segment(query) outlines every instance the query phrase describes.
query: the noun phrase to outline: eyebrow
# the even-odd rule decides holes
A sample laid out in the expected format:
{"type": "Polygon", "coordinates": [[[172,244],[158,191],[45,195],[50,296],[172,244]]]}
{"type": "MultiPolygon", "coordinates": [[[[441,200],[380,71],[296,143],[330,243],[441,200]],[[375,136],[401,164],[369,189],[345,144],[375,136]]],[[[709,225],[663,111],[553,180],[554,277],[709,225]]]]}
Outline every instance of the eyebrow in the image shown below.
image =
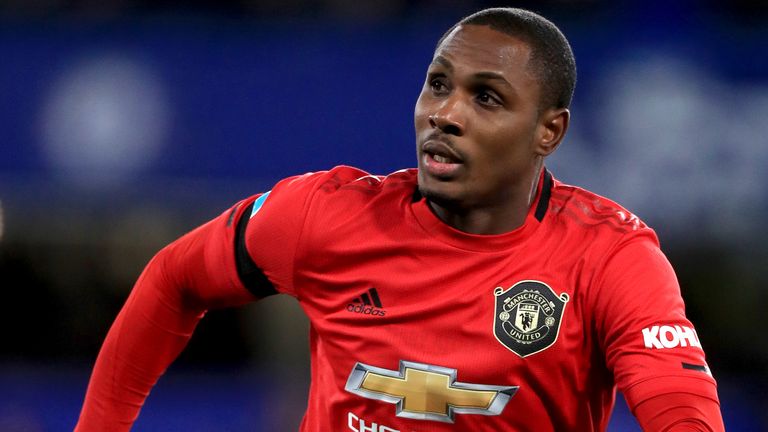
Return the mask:
{"type": "MultiPolygon", "coordinates": [[[[504,76],[498,73],[489,71],[482,71],[484,72],[479,72],[472,75],[472,79],[486,80],[490,80],[499,81],[506,86],[511,87],[513,86],[506,80],[504,76]]],[[[438,64],[446,68],[449,72],[453,72],[454,68],[452,63],[446,58],[440,55],[438,55],[433,59],[432,64],[438,64]]]]}
{"type": "Polygon", "coordinates": [[[449,71],[453,71],[453,66],[451,62],[447,59],[444,57],[440,55],[438,55],[433,59],[432,64],[439,64],[446,68],[449,71]]]}
{"type": "Polygon", "coordinates": [[[513,90],[513,87],[502,75],[494,72],[479,72],[471,76],[475,79],[482,80],[490,80],[497,81],[501,84],[513,90]]]}

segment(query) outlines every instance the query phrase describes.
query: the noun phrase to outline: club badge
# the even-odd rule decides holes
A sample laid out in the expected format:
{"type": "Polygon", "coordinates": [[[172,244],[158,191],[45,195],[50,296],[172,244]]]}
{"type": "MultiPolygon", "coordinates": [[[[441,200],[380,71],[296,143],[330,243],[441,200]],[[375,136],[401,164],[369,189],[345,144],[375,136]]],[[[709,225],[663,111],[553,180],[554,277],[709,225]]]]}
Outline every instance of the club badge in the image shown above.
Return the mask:
{"type": "Polygon", "coordinates": [[[521,357],[526,357],[544,350],[554,344],[558,336],[563,315],[566,304],[569,300],[569,296],[566,292],[558,295],[547,285],[542,282],[530,280],[525,280],[517,283],[505,291],[501,286],[494,289],[495,303],[494,335],[500,343],[521,357]]]}

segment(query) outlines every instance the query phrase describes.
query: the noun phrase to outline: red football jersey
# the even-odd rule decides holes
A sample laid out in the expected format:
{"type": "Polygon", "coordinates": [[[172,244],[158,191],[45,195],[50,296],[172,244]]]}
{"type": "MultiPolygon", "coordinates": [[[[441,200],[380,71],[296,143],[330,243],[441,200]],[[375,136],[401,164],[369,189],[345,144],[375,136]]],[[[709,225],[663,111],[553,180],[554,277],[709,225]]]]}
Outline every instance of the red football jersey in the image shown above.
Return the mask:
{"type": "Polygon", "coordinates": [[[617,385],[633,406],[655,395],[676,392],[696,393],[717,400],[716,387],[694,328],[687,319],[675,274],[659,248],[655,233],[635,216],[613,202],[579,188],[559,183],[545,169],[539,182],[538,194],[522,227],[501,235],[471,235],[451,228],[436,217],[418,192],[416,170],[403,170],[381,178],[347,166],[325,171],[282,180],[268,193],[253,197],[246,233],[247,253],[277,291],[296,297],[311,322],[312,383],[302,431],[402,432],[463,430],[482,431],[578,431],[605,430],[613,405],[617,385]]]}

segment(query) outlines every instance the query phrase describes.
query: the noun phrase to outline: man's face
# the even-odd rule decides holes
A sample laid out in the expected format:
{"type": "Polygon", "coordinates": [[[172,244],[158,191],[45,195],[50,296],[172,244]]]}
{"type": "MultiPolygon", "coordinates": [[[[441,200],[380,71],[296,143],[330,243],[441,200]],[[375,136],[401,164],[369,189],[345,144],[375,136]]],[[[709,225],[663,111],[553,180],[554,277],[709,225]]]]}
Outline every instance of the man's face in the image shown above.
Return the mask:
{"type": "Polygon", "coordinates": [[[415,123],[417,146],[419,188],[424,196],[441,205],[462,208],[472,208],[497,205],[509,201],[512,193],[535,172],[537,157],[535,146],[539,109],[539,84],[527,67],[531,49],[524,42],[485,26],[460,26],[449,35],[437,49],[428,70],[425,83],[415,107],[415,123]]]}

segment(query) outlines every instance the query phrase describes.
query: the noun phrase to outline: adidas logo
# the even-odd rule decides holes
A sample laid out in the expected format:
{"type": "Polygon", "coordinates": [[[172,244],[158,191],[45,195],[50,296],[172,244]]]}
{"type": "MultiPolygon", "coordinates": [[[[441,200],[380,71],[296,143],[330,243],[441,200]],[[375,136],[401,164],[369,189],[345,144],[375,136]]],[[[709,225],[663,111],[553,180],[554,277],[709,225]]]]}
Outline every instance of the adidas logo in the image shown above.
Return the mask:
{"type": "Polygon", "coordinates": [[[385,316],[386,312],[383,308],[383,306],[377,292],[376,288],[371,287],[367,292],[365,292],[358,297],[353,298],[347,306],[346,309],[350,312],[375,316],[385,316]]]}

